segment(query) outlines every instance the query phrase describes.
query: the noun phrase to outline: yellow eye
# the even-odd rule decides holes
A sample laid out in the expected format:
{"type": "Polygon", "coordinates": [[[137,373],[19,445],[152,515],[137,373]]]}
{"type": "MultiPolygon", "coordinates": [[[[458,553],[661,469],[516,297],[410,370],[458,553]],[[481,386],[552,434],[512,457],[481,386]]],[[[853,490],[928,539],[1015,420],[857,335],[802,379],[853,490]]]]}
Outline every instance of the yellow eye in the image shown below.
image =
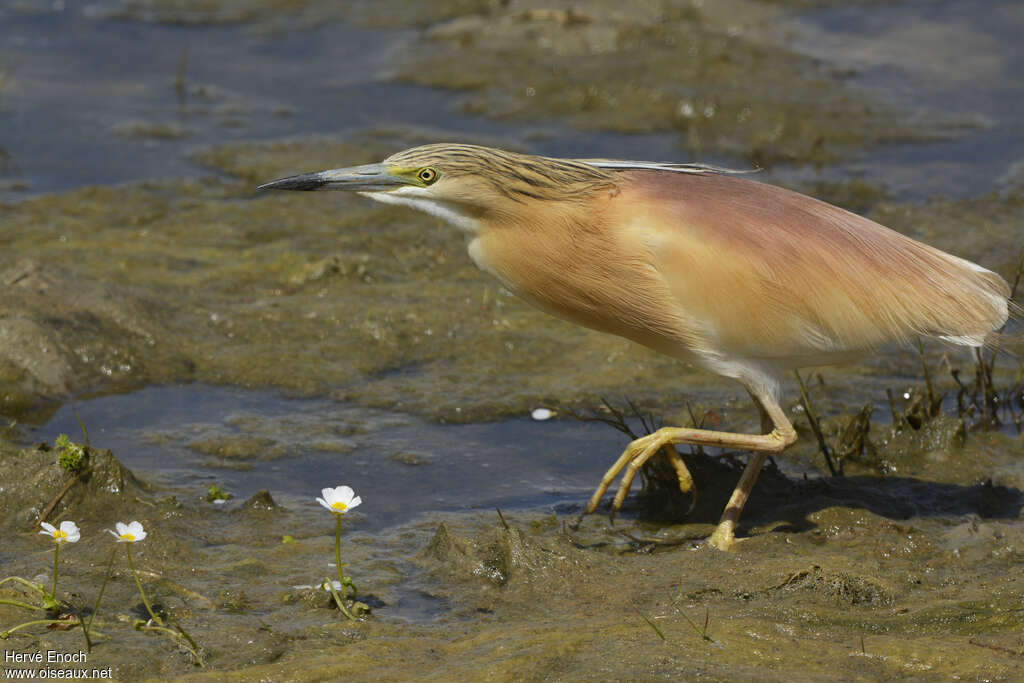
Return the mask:
{"type": "Polygon", "coordinates": [[[427,167],[420,170],[417,175],[418,179],[423,182],[427,184],[434,182],[437,178],[437,172],[432,168],[427,167]]]}

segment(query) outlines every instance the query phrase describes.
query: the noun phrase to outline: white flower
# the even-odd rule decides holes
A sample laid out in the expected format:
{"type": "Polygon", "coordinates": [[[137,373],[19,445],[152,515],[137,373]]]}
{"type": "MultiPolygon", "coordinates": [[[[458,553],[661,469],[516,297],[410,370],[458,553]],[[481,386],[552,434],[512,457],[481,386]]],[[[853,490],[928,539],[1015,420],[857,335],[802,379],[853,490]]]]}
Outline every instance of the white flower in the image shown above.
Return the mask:
{"type": "Polygon", "coordinates": [[[322,498],[318,497],[316,500],[327,509],[336,514],[343,514],[350,509],[355,507],[361,504],[361,498],[354,495],[354,490],[347,486],[341,486],[334,488],[326,488],[322,489],[322,498]]]}
{"type": "Polygon", "coordinates": [[[549,419],[553,417],[555,413],[551,410],[546,408],[536,408],[531,412],[531,416],[533,420],[540,421],[544,421],[549,419]]]}
{"type": "Polygon", "coordinates": [[[39,534],[50,535],[58,545],[68,542],[74,543],[80,539],[80,530],[74,522],[68,521],[61,522],[59,529],[46,522],[41,522],[40,525],[43,529],[39,534]]]}
{"type": "Polygon", "coordinates": [[[147,535],[141,523],[137,521],[133,521],[129,524],[125,524],[121,522],[116,523],[116,527],[117,531],[109,530],[107,531],[117,538],[117,542],[124,543],[132,543],[142,541],[147,535]]]}

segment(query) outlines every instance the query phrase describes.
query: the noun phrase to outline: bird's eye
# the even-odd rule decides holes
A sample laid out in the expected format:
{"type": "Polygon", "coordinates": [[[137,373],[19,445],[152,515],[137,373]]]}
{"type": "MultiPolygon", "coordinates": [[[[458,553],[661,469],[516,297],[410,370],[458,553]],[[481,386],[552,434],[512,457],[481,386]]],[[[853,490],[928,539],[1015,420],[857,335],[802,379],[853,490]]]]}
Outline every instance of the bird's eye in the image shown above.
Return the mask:
{"type": "Polygon", "coordinates": [[[418,179],[427,184],[434,182],[437,178],[437,172],[432,168],[427,167],[420,170],[417,175],[418,179]]]}

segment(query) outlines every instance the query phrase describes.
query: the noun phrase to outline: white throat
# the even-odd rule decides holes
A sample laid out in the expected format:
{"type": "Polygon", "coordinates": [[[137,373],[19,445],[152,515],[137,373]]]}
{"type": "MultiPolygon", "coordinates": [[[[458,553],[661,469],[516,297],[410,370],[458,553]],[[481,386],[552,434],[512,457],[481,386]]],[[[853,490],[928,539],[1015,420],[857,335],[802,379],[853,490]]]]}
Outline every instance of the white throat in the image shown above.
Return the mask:
{"type": "Polygon", "coordinates": [[[383,203],[408,206],[425,212],[443,219],[463,231],[470,234],[476,233],[479,227],[479,221],[459,211],[451,204],[430,196],[423,188],[409,186],[386,192],[359,192],[358,194],[383,203]]]}

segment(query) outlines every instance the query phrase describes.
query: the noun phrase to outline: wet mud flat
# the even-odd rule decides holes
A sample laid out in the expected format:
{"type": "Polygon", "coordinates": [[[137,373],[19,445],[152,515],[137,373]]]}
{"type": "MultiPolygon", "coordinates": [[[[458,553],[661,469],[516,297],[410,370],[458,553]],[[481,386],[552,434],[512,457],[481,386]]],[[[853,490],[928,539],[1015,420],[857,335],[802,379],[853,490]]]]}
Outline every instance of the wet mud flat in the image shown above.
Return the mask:
{"type": "MultiPolygon", "coordinates": [[[[91,473],[63,494],[48,518],[78,520],[84,538],[61,553],[60,584],[69,610],[91,610],[115,542],[102,530],[118,520],[140,519],[150,535],[134,549],[135,563],[152,602],[165,617],[183,625],[201,646],[207,669],[200,669],[174,641],[130,627],[145,614],[120,553],[95,623],[89,666],[112,667],[117,680],[173,677],[246,680],[405,679],[412,677],[521,679],[707,677],[713,680],[1018,678],[1024,663],[1021,557],[1024,471],[994,481],[958,476],[960,461],[975,461],[978,470],[1013,471],[1009,460],[1019,455],[1020,438],[991,435],[931,451],[906,475],[798,479],[766,470],[745,515],[745,537],[733,554],[700,547],[740,470],[720,462],[688,458],[699,484],[702,503],[685,523],[651,519],[651,509],[638,502],[612,525],[604,515],[591,515],[574,529],[576,507],[432,514],[378,532],[361,531],[367,514],[357,508],[344,519],[343,561],[374,613],[354,623],[339,615],[326,592],[308,587],[332,575],[332,519],[312,501],[287,496],[281,504],[267,491],[217,506],[190,489],[147,485],[122,468],[108,451],[91,454],[91,473]]],[[[32,528],[36,517],[70,479],[48,447],[3,452],[5,541],[1,559],[6,572],[46,582],[51,554],[32,528]]],[[[37,629],[12,635],[5,648],[74,651],[83,647],[81,632],[37,629]]],[[[20,622],[21,610],[0,605],[4,627],[20,622]]]]}
{"type": "MultiPolygon", "coordinates": [[[[659,486],[656,468],[613,525],[600,513],[571,526],[597,477],[587,469],[558,471],[551,497],[535,485],[540,461],[588,462],[598,473],[617,456],[624,438],[610,430],[576,454],[555,438],[497,469],[514,491],[453,506],[482,480],[450,473],[443,465],[472,430],[549,406],[564,423],[626,397],[667,424],[698,423],[752,431],[758,418],[739,388],[629,344],[548,318],[511,297],[471,266],[460,235],[430,218],[335,195],[257,195],[254,185],[290,173],[371,162],[414,144],[452,139],[558,154],[598,156],[588,144],[662,153],[667,138],[682,156],[771,166],[762,179],[786,182],[1014,278],[1019,262],[1024,196],[1019,176],[980,195],[909,202],[855,169],[829,175],[826,168],[869,150],[963,140],[986,126],[977,117],[907,109],[848,88],[846,68],[793,51],[774,22],[798,2],[590,4],[541,10],[518,3],[467,2],[239,3],[206,1],[97,4],[110,26],[242,26],[248,39],[338,22],[401,32],[407,48],[376,59],[373,92],[389,97],[431,92],[438,121],[347,128],[317,137],[283,125],[315,110],[212,87],[187,63],[160,87],[171,101],[184,94],[178,121],[159,106],[116,119],[117,140],[174,152],[194,176],[43,194],[1,206],[5,247],[0,253],[0,564],[4,574],[49,581],[53,546],[37,533],[37,519],[78,521],[84,537],[61,550],[59,592],[69,612],[88,613],[104,581],[115,521],[141,520],[150,534],[133,554],[153,604],[200,643],[204,669],[174,640],[131,627],[145,612],[120,554],[99,611],[89,666],[112,667],[115,679],[293,680],[452,678],[508,680],[666,678],[729,680],[1017,679],[1024,676],[1021,385],[1020,361],[1001,356],[992,374],[1001,425],[993,426],[970,358],[927,343],[921,351],[887,349],[855,367],[806,372],[809,395],[832,455],[843,458],[845,477],[829,477],[806,408],[789,385],[786,405],[802,440],[762,475],[742,521],[742,541],[734,554],[714,552],[699,543],[711,531],[745,456],[685,453],[700,490],[696,506],[659,486]],[[232,387],[336,404],[336,412],[299,404],[161,426],[106,453],[115,424],[85,419],[94,448],[86,475],[63,468],[44,424],[72,397],[81,403],[149,386],[232,387]],[[342,556],[372,614],[356,623],[343,618],[316,584],[333,573],[333,519],[312,500],[321,486],[360,485],[363,470],[388,471],[378,457],[408,478],[382,479],[343,523],[342,556]],[[419,419],[452,427],[450,443],[387,451],[380,442],[419,419]],[[392,509],[375,520],[375,496],[403,500],[415,478],[436,482],[447,503],[392,509]],[[271,120],[297,137],[271,142],[251,141],[271,120]],[[209,482],[238,494],[220,505],[206,498],[209,482]],[[303,481],[304,456],[322,470],[323,482],[303,481]]],[[[19,631],[3,645],[23,651],[81,649],[81,631],[36,627],[19,631]]],[[[507,453],[474,436],[480,469],[507,453]]],[[[24,621],[24,611],[0,604],[0,630],[24,621]]],[[[1003,348],[1022,357],[1020,339],[1010,335],[1003,348]]],[[[84,441],[65,415],[61,431],[84,441]]],[[[25,598],[5,583],[0,598],[25,598]]],[[[302,92],[331,91],[317,80],[302,92]]],[[[24,93],[8,85],[5,103],[24,93]]]]}

